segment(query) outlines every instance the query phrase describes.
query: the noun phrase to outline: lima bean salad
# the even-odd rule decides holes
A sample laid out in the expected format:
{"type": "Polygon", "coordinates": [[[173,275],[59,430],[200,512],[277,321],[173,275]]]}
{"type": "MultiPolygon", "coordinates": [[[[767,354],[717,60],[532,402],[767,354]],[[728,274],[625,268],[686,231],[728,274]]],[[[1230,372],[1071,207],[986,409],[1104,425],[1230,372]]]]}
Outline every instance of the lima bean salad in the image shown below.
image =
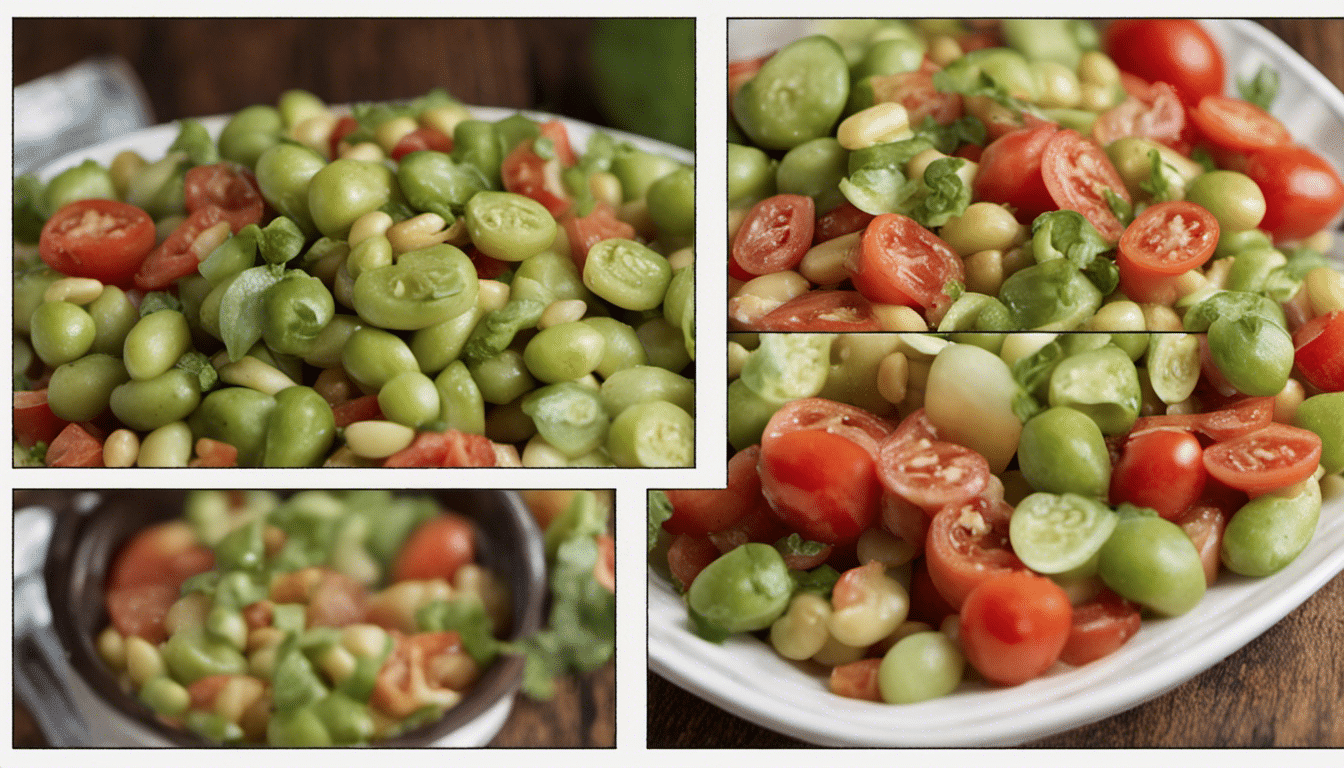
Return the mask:
{"type": "Polygon", "coordinates": [[[378,490],[298,492],[284,499],[272,491],[199,490],[188,493],[180,517],[142,529],[119,549],[104,578],[109,625],[96,637],[96,651],[126,690],[162,723],[192,731],[214,744],[304,747],[368,745],[436,721],[460,702],[501,654],[521,654],[525,660],[523,689],[531,698],[552,699],[557,676],[590,671],[609,661],[614,651],[614,551],[609,529],[610,504],[599,491],[529,491],[529,511],[544,525],[551,600],[548,627],[528,637],[517,637],[512,596],[506,577],[477,562],[487,548],[471,519],[427,494],[378,490]]]}
{"type": "Polygon", "coordinates": [[[1214,328],[1188,333],[741,334],[729,341],[728,435],[732,450],[726,489],[652,491],[649,500],[650,563],[686,596],[689,628],[710,642],[752,632],[784,657],[825,678],[835,695],[903,705],[944,696],[969,685],[1014,686],[1062,667],[1083,665],[1117,651],[1151,618],[1180,616],[1194,608],[1220,577],[1265,577],[1281,571],[1309,545],[1323,514],[1339,514],[1344,485],[1344,381],[1325,388],[1311,382],[1284,332],[1276,345],[1249,344],[1245,335],[1276,321],[1246,315],[1231,336],[1214,328]]]}
{"type": "Polygon", "coordinates": [[[764,57],[729,64],[729,134],[730,329],[760,331],[845,331],[1169,330],[1183,311],[1217,293],[1238,301],[1272,300],[1299,323],[1322,310],[1306,306],[1309,293],[1344,301],[1344,276],[1326,260],[1344,198],[1339,169],[1295,139],[1272,113],[1279,76],[1269,68],[1233,83],[1216,43],[1196,21],[1177,19],[1118,20],[1106,25],[1060,18],[973,22],[957,20],[846,20],[817,23],[822,33],[799,39],[764,57]]]}
{"type": "Polygon", "coordinates": [[[440,90],[406,103],[331,108],[311,93],[289,90],[275,104],[238,111],[214,137],[199,120],[184,120],[163,158],[122,151],[107,167],[89,159],[44,181],[29,175],[15,181],[14,375],[15,463],[20,466],[688,466],[693,463],[694,253],[694,169],[598,131],[577,147],[563,122],[518,115],[485,121],[440,90]]]}

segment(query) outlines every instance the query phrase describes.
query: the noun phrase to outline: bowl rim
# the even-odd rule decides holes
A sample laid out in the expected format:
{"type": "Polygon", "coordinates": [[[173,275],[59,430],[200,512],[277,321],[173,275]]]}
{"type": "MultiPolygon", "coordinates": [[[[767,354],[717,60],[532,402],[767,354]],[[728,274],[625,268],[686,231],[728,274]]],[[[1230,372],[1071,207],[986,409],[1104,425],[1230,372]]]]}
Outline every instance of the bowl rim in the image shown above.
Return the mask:
{"type": "MultiPolygon", "coordinates": [[[[93,518],[118,494],[135,493],[129,488],[92,489],[100,498],[87,508],[75,506],[75,497],[87,489],[71,489],[63,498],[63,504],[52,502],[55,523],[42,571],[52,618],[52,628],[74,675],[98,700],[126,721],[166,741],[171,747],[212,748],[222,746],[183,728],[164,723],[132,694],[123,689],[96,651],[96,636],[86,636],[75,619],[68,596],[75,582],[83,577],[96,579],[92,586],[102,592],[103,574],[92,574],[70,567],[90,545],[88,536],[93,518]]],[[[437,488],[415,489],[389,489],[399,495],[422,493],[442,498],[454,494],[477,494],[496,497],[508,530],[519,538],[520,548],[498,549],[498,557],[524,573],[520,578],[528,587],[523,595],[514,594],[514,622],[508,640],[518,640],[542,629],[548,590],[548,578],[542,533],[517,491],[506,489],[437,488]]],[[[437,720],[385,739],[371,742],[369,746],[384,748],[427,748],[484,714],[520,689],[525,661],[517,654],[503,654],[488,667],[458,703],[437,720]]],[[[180,519],[180,509],[152,517],[152,521],[180,519]]],[[[113,543],[113,552],[128,539],[123,536],[113,543]]],[[[173,494],[198,489],[160,489],[173,494]]],[[[265,744],[239,746],[266,748],[265,744]]],[[[284,495],[288,489],[277,490],[284,495]]]]}

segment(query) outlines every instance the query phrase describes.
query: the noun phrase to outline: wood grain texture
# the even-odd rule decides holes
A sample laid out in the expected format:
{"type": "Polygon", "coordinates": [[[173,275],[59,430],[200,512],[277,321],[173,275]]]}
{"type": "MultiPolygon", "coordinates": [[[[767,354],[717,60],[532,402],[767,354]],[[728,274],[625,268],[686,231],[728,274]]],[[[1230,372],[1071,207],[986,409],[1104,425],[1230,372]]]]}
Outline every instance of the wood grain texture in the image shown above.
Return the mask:
{"type": "Polygon", "coordinates": [[[440,86],[468,104],[542,109],[601,124],[602,120],[586,72],[586,38],[591,19],[169,19],[19,19],[14,20],[14,82],[19,84],[93,56],[119,55],[131,64],[143,82],[157,121],[231,112],[255,103],[272,103],[289,88],[304,88],[333,103],[410,98],[440,86]]]}
{"type": "MultiPolygon", "coordinates": [[[[1344,619],[1344,578],[1342,574],[1268,631],[1215,666],[1156,699],[1096,723],[1026,745],[1034,748],[1291,747],[1344,747],[1344,619]]],[[[648,742],[651,747],[739,748],[784,748],[809,746],[800,741],[757,726],[713,706],[650,672],[648,678],[649,713],[648,742]]],[[[1336,85],[1344,90],[1344,19],[1269,19],[1257,20],[1298,51],[1336,85]]]]}

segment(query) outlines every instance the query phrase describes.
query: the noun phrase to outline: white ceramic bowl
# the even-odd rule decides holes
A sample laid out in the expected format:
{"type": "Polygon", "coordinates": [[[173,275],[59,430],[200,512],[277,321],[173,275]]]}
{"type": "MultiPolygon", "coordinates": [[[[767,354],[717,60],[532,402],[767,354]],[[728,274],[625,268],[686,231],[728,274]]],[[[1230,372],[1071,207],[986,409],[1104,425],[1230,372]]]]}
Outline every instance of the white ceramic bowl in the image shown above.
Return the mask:
{"type": "MultiPolygon", "coordinates": [[[[1219,662],[1287,615],[1344,568],[1344,497],[1326,501],[1315,535],[1306,550],[1282,572],[1259,580],[1224,574],[1194,610],[1177,618],[1146,620],[1138,634],[1114,654],[1079,669],[1060,664],[1041,678],[1004,690],[965,682],[953,695],[920,704],[895,706],[848,699],[829,694],[824,677],[786,660],[752,636],[738,636],[719,646],[700,639],[688,630],[685,604],[672,587],[651,571],[648,588],[650,669],[721,707],[759,725],[817,744],[843,746],[1004,746],[1031,741],[1105,718],[1158,696],[1219,662]]],[[[1344,169],[1344,95],[1300,56],[1259,25],[1241,21],[1214,21],[1205,23],[1225,53],[1231,79],[1249,76],[1264,62],[1281,72],[1281,86],[1274,113],[1292,130],[1293,136],[1344,169]]],[[[734,21],[730,26],[730,58],[761,55],[808,31],[806,20],[734,21]]]]}

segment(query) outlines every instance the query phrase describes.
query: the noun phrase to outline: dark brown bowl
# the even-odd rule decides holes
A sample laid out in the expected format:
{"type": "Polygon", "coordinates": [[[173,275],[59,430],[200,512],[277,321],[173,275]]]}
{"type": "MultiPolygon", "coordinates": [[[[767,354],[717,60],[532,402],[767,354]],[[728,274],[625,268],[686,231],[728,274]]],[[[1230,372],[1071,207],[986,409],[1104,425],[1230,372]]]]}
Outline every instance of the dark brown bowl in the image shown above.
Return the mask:
{"type": "MultiPolygon", "coordinates": [[[[95,638],[109,622],[104,599],[104,579],[114,555],[132,535],[149,525],[181,515],[186,490],[103,490],[92,509],[74,504],[75,492],[65,494],[55,503],[57,522],[46,560],[44,574],[56,632],[76,673],[105,703],[176,747],[206,747],[215,745],[192,732],[161,723],[150,710],[123,689],[96,651],[95,638]]],[[[547,589],[544,548],[538,527],[519,497],[514,492],[493,490],[423,490],[442,500],[445,506],[470,518],[477,529],[479,563],[507,580],[513,597],[513,638],[529,635],[541,628],[547,589]]],[[[439,720],[375,744],[386,747],[426,747],[471,721],[504,698],[513,695],[520,685],[523,667],[521,656],[505,655],[496,660],[458,703],[439,720]]]]}

